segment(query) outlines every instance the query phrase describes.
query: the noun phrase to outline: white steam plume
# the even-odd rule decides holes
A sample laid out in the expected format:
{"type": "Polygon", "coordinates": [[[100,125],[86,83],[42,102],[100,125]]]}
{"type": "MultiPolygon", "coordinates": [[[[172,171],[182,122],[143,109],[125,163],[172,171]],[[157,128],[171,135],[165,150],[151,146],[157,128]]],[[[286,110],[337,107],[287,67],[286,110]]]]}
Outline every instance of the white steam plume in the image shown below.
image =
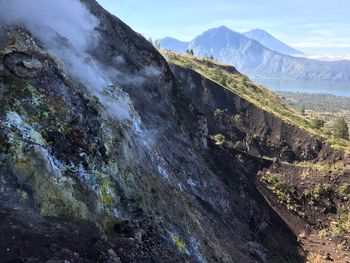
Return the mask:
{"type": "Polygon", "coordinates": [[[89,12],[85,6],[79,0],[61,0],[57,1],[51,0],[0,0],[0,19],[6,24],[14,24],[23,25],[27,28],[34,34],[47,44],[51,44],[55,37],[55,33],[69,40],[70,42],[76,49],[85,51],[91,43],[91,36],[95,35],[95,29],[100,21],[89,12]]]}
{"type": "MultiPolygon", "coordinates": [[[[49,50],[64,63],[71,75],[89,88],[100,100],[109,114],[120,119],[125,119],[130,118],[129,111],[129,99],[127,95],[120,93],[122,96],[118,97],[105,95],[105,89],[112,84],[104,72],[111,72],[112,70],[107,70],[96,61],[89,56],[88,50],[94,48],[98,43],[100,36],[95,29],[99,24],[99,19],[92,15],[86,7],[78,0],[0,0],[0,23],[10,25],[18,25],[28,29],[34,36],[42,41],[48,50],[49,50]]],[[[113,69],[114,74],[119,72],[115,69],[113,69]]]]}

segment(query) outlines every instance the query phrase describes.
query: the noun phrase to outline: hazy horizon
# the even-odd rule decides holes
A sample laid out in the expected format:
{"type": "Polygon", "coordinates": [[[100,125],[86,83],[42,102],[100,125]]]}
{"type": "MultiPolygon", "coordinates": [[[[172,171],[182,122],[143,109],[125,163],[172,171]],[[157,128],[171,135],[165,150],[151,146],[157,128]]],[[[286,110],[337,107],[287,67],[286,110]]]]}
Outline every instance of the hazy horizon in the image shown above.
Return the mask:
{"type": "Polygon", "coordinates": [[[189,41],[198,35],[211,28],[224,25],[233,30],[241,33],[256,28],[265,30],[287,44],[310,55],[350,55],[350,32],[350,18],[347,13],[350,8],[350,2],[345,0],[327,1],[320,1],[312,0],[308,1],[296,0],[292,2],[273,0],[266,1],[258,0],[238,0],[233,3],[229,0],[209,1],[201,1],[197,0],[189,1],[160,0],[146,1],[137,0],[133,1],[119,0],[97,0],[103,7],[121,19],[135,30],[148,38],[158,39],[169,36],[184,41],[189,41]]]}

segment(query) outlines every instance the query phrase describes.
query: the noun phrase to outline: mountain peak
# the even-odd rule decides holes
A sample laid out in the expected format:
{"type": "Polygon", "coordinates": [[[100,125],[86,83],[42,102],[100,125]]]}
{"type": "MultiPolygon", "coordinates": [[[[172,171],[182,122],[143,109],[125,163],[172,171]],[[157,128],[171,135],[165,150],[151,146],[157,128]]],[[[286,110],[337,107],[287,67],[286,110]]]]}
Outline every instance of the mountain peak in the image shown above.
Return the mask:
{"type": "Polygon", "coordinates": [[[266,47],[277,52],[288,55],[299,55],[304,53],[291,47],[276,38],[266,31],[261,29],[254,29],[244,33],[242,34],[249,38],[257,41],[266,47]]]}
{"type": "Polygon", "coordinates": [[[265,30],[256,28],[257,29],[253,29],[243,34],[252,34],[264,36],[269,36],[274,38],[271,34],[266,31],[265,30]]]}
{"type": "Polygon", "coordinates": [[[266,31],[262,29],[257,28],[253,29],[247,32],[260,32],[265,33],[271,35],[266,31]]]}
{"type": "Polygon", "coordinates": [[[208,32],[223,33],[238,33],[236,32],[224,25],[223,25],[219,27],[212,28],[205,32],[205,33],[208,32]]]}
{"type": "Polygon", "coordinates": [[[233,31],[227,27],[228,26],[223,25],[218,27],[215,29],[222,30],[228,30],[233,31]]]}
{"type": "Polygon", "coordinates": [[[194,40],[194,41],[199,38],[222,38],[228,38],[226,37],[233,38],[246,38],[244,35],[237,32],[223,25],[223,26],[212,28],[206,31],[199,36],[197,36],[194,40]]]}

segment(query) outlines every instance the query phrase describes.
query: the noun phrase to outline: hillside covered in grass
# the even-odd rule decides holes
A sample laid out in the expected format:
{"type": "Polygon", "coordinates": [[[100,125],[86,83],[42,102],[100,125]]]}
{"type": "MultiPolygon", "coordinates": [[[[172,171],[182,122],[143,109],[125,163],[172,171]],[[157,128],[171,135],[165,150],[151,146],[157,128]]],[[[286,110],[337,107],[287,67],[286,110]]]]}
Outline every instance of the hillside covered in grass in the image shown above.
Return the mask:
{"type": "Polygon", "coordinates": [[[232,66],[224,64],[209,58],[200,58],[181,53],[176,53],[166,50],[161,50],[161,52],[169,62],[173,63],[181,67],[193,70],[213,81],[262,109],[273,114],[288,123],[297,126],[325,139],[328,143],[336,148],[341,148],[350,151],[350,143],[345,140],[333,137],[332,132],[327,128],[322,127],[319,123],[318,119],[314,118],[308,118],[293,108],[277,94],[262,85],[255,84],[246,76],[239,72],[232,66]]]}
{"type": "Polygon", "coordinates": [[[183,67],[192,69],[226,88],[257,106],[282,118],[288,122],[306,126],[310,125],[309,121],[304,118],[296,111],[291,108],[272,91],[261,85],[257,85],[250,81],[248,77],[240,73],[233,67],[229,65],[222,64],[209,58],[199,58],[191,56],[185,54],[175,53],[168,51],[161,51],[169,61],[175,64],[183,67]]]}

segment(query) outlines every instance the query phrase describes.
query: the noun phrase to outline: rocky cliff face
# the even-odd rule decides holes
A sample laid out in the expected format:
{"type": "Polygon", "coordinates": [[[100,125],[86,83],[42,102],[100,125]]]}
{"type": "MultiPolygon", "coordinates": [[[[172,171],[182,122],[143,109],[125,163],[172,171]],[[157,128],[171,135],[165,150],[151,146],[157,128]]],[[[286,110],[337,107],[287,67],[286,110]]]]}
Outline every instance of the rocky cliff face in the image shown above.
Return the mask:
{"type": "Polygon", "coordinates": [[[316,159],[322,148],[329,148],[320,139],[297,127],[286,123],[272,114],[265,111],[257,107],[251,103],[230,91],[222,88],[220,85],[209,80],[194,71],[183,68],[175,65],[170,65],[177,79],[183,84],[183,91],[186,96],[192,99],[191,102],[199,111],[205,114],[209,135],[214,135],[218,134],[223,135],[226,141],[230,141],[234,147],[251,155],[260,157],[265,156],[277,158],[283,161],[302,161],[316,159]]]}
{"type": "Polygon", "coordinates": [[[83,0],[81,8],[97,21],[94,31],[96,43],[81,51],[73,41],[57,33],[50,41],[41,38],[36,30],[28,28],[25,23],[8,24],[1,27],[0,40],[0,220],[0,255],[5,262],[52,262],[56,260],[78,262],[299,262],[304,258],[295,236],[257,190],[255,175],[261,170],[270,166],[272,162],[258,157],[265,155],[283,159],[313,160],[324,146],[321,141],[267,113],[194,72],[168,65],[164,58],[142,37],[104,10],[93,0],[83,0]],[[242,117],[239,122],[231,117],[237,114],[242,117]]]}

